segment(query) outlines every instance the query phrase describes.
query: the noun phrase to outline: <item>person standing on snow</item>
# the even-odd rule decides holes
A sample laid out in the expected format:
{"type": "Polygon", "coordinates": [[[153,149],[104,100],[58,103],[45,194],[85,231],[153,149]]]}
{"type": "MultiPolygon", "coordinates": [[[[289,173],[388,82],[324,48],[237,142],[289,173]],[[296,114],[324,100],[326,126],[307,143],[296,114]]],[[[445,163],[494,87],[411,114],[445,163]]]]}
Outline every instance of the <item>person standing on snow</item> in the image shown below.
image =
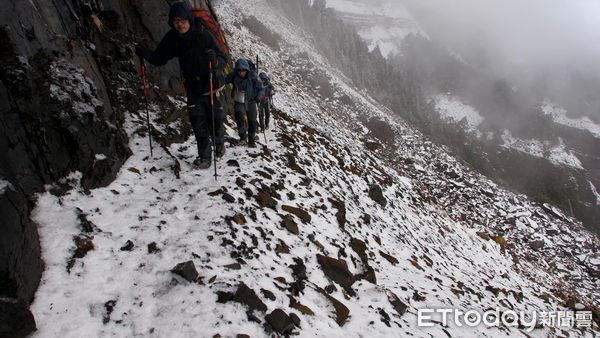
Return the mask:
{"type": "Polygon", "coordinates": [[[248,60],[244,59],[238,59],[235,64],[234,70],[225,78],[225,84],[233,83],[233,88],[232,95],[234,102],[234,107],[235,117],[241,144],[247,143],[249,147],[255,147],[255,137],[257,129],[257,103],[259,99],[263,94],[264,89],[255,72],[251,70],[248,60]],[[248,124],[247,129],[244,121],[245,116],[248,124]]]}
{"type": "Polygon", "coordinates": [[[223,124],[224,118],[223,110],[217,97],[214,98],[213,110],[211,113],[209,62],[212,63],[213,73],[213,88],[219,88],[219,83],[223,78],[223,69],[227,63],[227,59],[225,55],[219,48],[214,36],[202,25],[201,21],[195,21],[191,10],[186,2],[176,2],[171,6],[169,14],[169,24],[172,29],[165,35],[154,51],[140,47],[136,47],[136,54],[156,66],[165,65],[169,60],[178,57],[181,72],[184,78],[187,95],[188,113],[197,143],[198,156],[193,163],[202,169],[210,168],[212,156],[210,138],[212,135],[215,147],[216,157],[222,157],[225,153],[223,124]],[[211,134],[214,129],[215,135],[211,134]]]}
{"type": "Polygon", "coordinates": [[[260,105],[259,116],[260,126],[262,130],[268,130],[269,126],[271,111],[271,101],[272,97],[275,93],[274,87],[271,83],[268,74],[264,72],[260,72],[259,77],[263,85],[264,89],[263,95],[260,98],[260,105]]]}

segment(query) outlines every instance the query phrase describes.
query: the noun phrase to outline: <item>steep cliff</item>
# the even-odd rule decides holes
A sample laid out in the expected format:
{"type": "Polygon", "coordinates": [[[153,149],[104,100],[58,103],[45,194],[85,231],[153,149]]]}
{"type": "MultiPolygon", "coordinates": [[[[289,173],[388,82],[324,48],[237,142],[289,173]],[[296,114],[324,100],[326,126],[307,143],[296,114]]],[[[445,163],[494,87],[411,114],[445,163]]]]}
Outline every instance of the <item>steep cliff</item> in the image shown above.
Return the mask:
{"type": "MultiPolygon", "coordinates": [[[[23,1],[9,0],[0,3],[0,90],[0,179],[3,185],[0,194],[0,233],[0,304],[3,322],[21,326],[23,320],[11,320],[11,313],[18,317],[20,312],[14,307],[26,308],[33,298],[43,269],[36,226],[28,218],[35,195],[50,186],[56,195],[62,193],[65,177],[76,172],[80,172],[82,185],[86,190],[107,185],[114,179],[118,170],[131,153],[128,146],[128,138],[122,127],[125,111],[137,106],[136,97],[119,95],[123,88],[135,87],[137,80],[131,44],[135,41],[153,41],[159,39],[168,28],[165,15],[169,5],[164,1],[23,1]]],[[[155,77],[167,83],[178,76],[176,64],[155,72],[155,77]]],[[[0,333],[13,329],[0,325],[0,333]]],[[[34,327],[31,318],[26,326],[34,327]]]]}

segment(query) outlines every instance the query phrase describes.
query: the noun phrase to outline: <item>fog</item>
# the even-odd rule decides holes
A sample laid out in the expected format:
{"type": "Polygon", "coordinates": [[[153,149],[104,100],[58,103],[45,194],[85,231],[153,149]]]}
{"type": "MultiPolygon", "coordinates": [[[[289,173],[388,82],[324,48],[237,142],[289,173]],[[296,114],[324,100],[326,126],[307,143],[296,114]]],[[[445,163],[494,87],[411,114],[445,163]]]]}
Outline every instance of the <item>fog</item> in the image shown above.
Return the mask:
{"type": "Polygon", "coordinates": [[[417,22],[431,38],[443,44],[469,63],[496,76],[506,78],[518,86],[526,87],[535,84],[539,86],[542,78],[544,89],[552,96],[570,105],[571,115],[585,114],[600,118],[600,0],[389,0],[385,0],[391,4],[407,6],[417,22]]]}

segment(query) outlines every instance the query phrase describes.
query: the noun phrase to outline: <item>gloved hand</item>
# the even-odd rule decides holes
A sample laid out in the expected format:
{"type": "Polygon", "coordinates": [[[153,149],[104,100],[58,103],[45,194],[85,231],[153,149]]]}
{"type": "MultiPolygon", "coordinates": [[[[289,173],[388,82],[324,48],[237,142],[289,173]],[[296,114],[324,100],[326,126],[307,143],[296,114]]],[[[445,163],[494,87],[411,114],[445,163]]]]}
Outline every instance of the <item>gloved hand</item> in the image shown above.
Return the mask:
{"type": "Polygon", "coordinates": [[[205,52],[206,55],[208,60],[212,63],[213,67],[215,67],[216,66],[218,61],[217,59],[216,52],[212,49],[206,49],[205,52]]]}
{"type": "Polygon", "coordinates": [[[136,45],[135,48],[135,54],[140,57],[143,57],[143,52],[144,48],[139,45],[136,45]]]}

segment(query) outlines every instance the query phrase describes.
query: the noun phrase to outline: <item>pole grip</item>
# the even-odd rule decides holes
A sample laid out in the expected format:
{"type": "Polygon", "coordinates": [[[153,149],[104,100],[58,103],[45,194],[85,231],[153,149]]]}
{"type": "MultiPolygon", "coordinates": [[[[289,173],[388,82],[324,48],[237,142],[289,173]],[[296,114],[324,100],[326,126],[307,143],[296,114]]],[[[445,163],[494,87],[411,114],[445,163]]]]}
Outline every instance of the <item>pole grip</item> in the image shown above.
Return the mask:
{"type": "Polygon", "coordinates": [[[147,90],[146,79],[146,75],[144,59],[140,56],[139,59],[140,60],[141,72],[143,86],[144,96],[148,97],[147,96],[147,90]]]}

